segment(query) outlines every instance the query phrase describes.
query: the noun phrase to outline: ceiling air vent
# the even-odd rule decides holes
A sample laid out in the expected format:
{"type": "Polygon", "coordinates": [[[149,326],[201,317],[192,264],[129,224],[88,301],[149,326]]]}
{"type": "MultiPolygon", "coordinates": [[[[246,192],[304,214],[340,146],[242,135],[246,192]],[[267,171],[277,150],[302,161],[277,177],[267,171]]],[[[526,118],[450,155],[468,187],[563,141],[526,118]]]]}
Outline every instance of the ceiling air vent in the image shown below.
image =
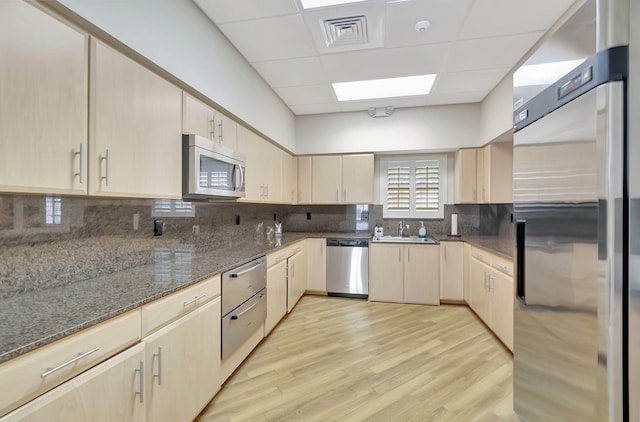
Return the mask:
{"type": "Polygon", "coordinates": [[[364,44],[368,43],[366,15],[357,16],[329,19],[322,21],[323,33],[327,47],[334,47],[339,46],[364,44]]]}

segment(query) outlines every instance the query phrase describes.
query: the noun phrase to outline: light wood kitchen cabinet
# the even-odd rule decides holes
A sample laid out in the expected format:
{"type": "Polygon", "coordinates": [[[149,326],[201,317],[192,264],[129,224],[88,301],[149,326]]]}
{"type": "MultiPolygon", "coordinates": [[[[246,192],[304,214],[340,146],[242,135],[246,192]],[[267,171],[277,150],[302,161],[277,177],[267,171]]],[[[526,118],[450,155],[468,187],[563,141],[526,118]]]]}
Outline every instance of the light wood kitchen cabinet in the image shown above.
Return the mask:
{"type": "Polygon", "coordinates": [[[278,262],[267,269],[267,312],[264,331],[266,337],[287,313],[287,261],[283,254],[278,262]]]}
{"type": "Polygon", "coordinates": [[[238,138],[238,150],[244,154],[246,158],[246,167],[245,182],[246,196],[240,200],[243,202],[270,202],[277,203],[282,202],[282,151],[253,132],[241,126],[238,138]]]}
{"type": "Polygon", "coordinates": [[[13,192],[71,194],[87,194],[87,125],[88,36],[70,27],[24,1],[10,0],[0,2],[0,142],[0,191],[13,192]]]}
{"type": "Polygon", "coordinates": [[[145,345],[145,398],[147,419],[153,421],[180,421],[193,420],[220,388],[222,382],[220,373],[221,363],[221,298],[218,297],[142,340],[145,345]]]}
{"type": "Polygon", "coordinates": [[[490,174],[490,166],[491,166],[489,145],[485,146],[485,147],[477,149],[476,154],[476,179],[477,203],[486,203],[490,202],[489,196],[490,182],[489,178],[490,174]]]}
{"type": "Polygon", "coordinates": [[[446,301],[461,302],[465,300],[463,278],[464,280],[464,243],[455,241],[444,241],[440,243],[440,299],[446,301]]]}
{"type": "Polygon", "coordinates": [[[97,325],[0,364],[0,415],[8,412],[70,379],[123,350],[139,341],[140,337],[140,311],[136,310],[108,320],[97,325]]]}
{"type": "Polygon", "coordinates": [[[373,203],[374,154],[358,154],[356,155],[332,156],[313,156],[311,170],[311,199],[312,203],[328,204],[343,203],[373,203]]]}
{"type": "Polygon", "coordinates": [[[454,199],[454,203],[477,203],[477,193],[476,170],[477,164],[476,149],[460,149],[455,153],[454,178],[455,182],[454,199]]]}
{"type": "Polygon", "coordinates": [[[294,250],[294,255],[288,258],[287,270],[288,272],[288,280],[287,313],[291,312],[300,299],[304,294],[307,288],[307,257],[303,241],[294,250]]]}
{"type": "Polygon", "coordinates": [[[220,145],[236,150],[237,148],[237,140],[238,124],[232,119],[219,111],[215,111],[214,121],[215,121],[217,131],[215,134],[216,139],[220,145]]]}
{"type": "Polygon", "coordinates": [[[513,177],[513,142],[494,142],[478,150],[477,155],[477,181],[478,203],[512,203],[513,177]]]}
{"type": "Polygon", "coordinates": [[[313,293],[327,293],[326,280],[326,239],[322,238],[308,238],[305,242],[305,248],[307,256],[307,286],[306,290],[313,293]]]}
{"type": "Polygon", "coordinates": [[[215,113],[214,109],[203,103],[185,92],[183,92],[183,113],[182,132],[186,134],[195,134],[211,140],[215,140],[216,128],[216,122],[214,117],[215,113]]]}
{"type": "Polygon", "coordinates": [[[463,251],[463,287],[464,299],[467,304],[471,305],[472,300],[471,285],[471,246],[465,241],[463,251]]]}
{"type": "Polygon", "coordinates": [[[370,301],[376,301],[404,303],[404,272],[403,245],[399,244],[370,244],[369,251],[369,293],[368,297],[370,301]]]}
{"type": "Polygon", "coordinates": [[[437,245],[371,244],[369,250],[369,301],[428,304],[439,305],[439,249],[437,245]]]}
{"type": "Polygon", "coordinates": [[[182,192],[181,154],[182,112],[182,91],[175,86],[129,58],[96,40],[92,40],[91,57],[89,136],[89,170],[90,194],[106,196],[181,198],[182,192]]]}
{"type": "Polygon", "coordinates": [[[312,157],[308,156],[297,157],[298,165],[298,182],[297,186],[298,192],[297,199],[297,203],[302,204],[306,204],[311,203],[311,193],[312,185],[311,187],[312,173],[312,157]]]}
{"type": "Polygon", "coordinates": [[[44,422],[55,420],[70,422],[99,421],[109,422],[114,421],[141,422],[145,421],[145,410],[143,390],[145,368],[144,363],[144,344],[138,344],[118,354],[104,362],[59,386],[1,418],[1,422],[25,421],[44,422]]]}
{"type": "Polygon", "coordinates": [[[312,156],[312,174],[311,181],[312,185],[311,194],[312,203],[342,203],[342,157],[337,155],[335,156],[312,156]]]}
{"type": "Polygon", "coordinates": [[[282,158],[282,202],[284,203],[293,204],[297,202],[297,196],[298,188],[297,184],[298,174],[298,163],[296,157],[283,151],[281,152],[282,158]]]}
{"type": "Polygon", "coordinates": [[[478,248],[471,247],[471,287],[472,291],[471,306],[474,311],[509,349],[513,351],[513,316],[514,310],[513,263],[508,260],[478,248]]]}
{"type": "Polygon", "coordinates": [[[373,203],[374,162],[374,158],[373,154],[362,154],[360,155],[346,155],[342,157],[342,194],[343,192],[342,202],[352,204],[356,203],[363,204],[373,203]]]}

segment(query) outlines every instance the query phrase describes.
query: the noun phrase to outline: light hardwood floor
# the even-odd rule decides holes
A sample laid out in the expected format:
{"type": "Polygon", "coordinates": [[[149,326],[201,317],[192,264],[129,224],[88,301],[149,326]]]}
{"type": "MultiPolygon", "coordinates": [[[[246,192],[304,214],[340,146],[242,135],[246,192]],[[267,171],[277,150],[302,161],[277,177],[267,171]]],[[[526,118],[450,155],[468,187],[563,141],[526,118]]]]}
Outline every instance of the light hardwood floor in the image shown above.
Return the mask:
{"type": "Polygon", "coordinates": [[[517,421],[512,404],[512,355],[466,306],[434,306],[376,303],[359,300],[305,295],[294,310],[250,356],[229,379],[218,394],[199,417],[199,421],[470,421],[517,421]]]}

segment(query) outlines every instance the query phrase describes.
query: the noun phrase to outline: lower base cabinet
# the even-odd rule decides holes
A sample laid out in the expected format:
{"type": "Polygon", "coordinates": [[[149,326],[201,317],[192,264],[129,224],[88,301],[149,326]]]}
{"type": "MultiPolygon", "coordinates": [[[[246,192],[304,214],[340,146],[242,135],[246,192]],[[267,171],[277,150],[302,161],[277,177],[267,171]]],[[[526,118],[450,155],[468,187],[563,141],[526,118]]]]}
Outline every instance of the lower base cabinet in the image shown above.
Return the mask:
{"type": "Polygon", "coordinates": [[[142,340],[145,346],[145,397],[147,421],[168,422],[193,420],[221,387],[221,322],[221,298],[218,297],[142,340]]]}
{"type": "Polygon", "coordinates": [[[266,337],[287,313],[287,260],[283,258],[267,269],[267,313],[265,321],[265,335],[266,337]]]}
{"type": "Polygon", "coordinates": [[[376,301],[439,305],[440,301],[439,285],[440,269],[440,254],[438,245],[371,244],[369,250],[369,301],[376,301]]]}
{"type": "Polygon", "coordinates": [[[306,252],[302,242],[294,250],[294,255],[290,256],[287,261],[287,312],[290,313],[305,292],[307,287],[307,261],[306,252]]]}
{"type": "Polygon", "coordinates": [[[307,292],[319,294],[325,293],[327,292],[326,283],[326,238],[308,238],[305,242],[305,248],[307,256],[307,292]]]}
{"type": "Polygon", "coordinates": [[[48,392],[1,418],[2,422],[18,421],[47,422],[54,420],[69,422],[100,421],[145,421],[145,398],[143,393],[145,372],[144,359],[144,345],[139,343],[48,392]]]}
{"type": "Polygon", "coordinates": [[[459,302],[463,302],[465,298],[463,281],[464,279],[464,243],[456,241],[444,241],[440,243],[440,299],[444,301],[459,302]]]}

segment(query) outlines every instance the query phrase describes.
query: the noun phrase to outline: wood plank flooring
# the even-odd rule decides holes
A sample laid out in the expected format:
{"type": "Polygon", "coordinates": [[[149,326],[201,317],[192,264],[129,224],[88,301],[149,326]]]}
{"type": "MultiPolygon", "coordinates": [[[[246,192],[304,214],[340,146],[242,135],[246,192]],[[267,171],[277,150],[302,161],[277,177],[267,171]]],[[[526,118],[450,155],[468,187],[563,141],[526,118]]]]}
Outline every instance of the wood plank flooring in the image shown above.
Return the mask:
{"type": "Polygon", "coordinates": [[[433,306],[375,303],[359,300],[317,296],[304,296],[294,310],[250,356],[225,384],[221,390],[199,417],[199,421],[481,421],[517,421],[512,404],[512,355],[477,318],[466,306],[443,305],[433,306]]]}

